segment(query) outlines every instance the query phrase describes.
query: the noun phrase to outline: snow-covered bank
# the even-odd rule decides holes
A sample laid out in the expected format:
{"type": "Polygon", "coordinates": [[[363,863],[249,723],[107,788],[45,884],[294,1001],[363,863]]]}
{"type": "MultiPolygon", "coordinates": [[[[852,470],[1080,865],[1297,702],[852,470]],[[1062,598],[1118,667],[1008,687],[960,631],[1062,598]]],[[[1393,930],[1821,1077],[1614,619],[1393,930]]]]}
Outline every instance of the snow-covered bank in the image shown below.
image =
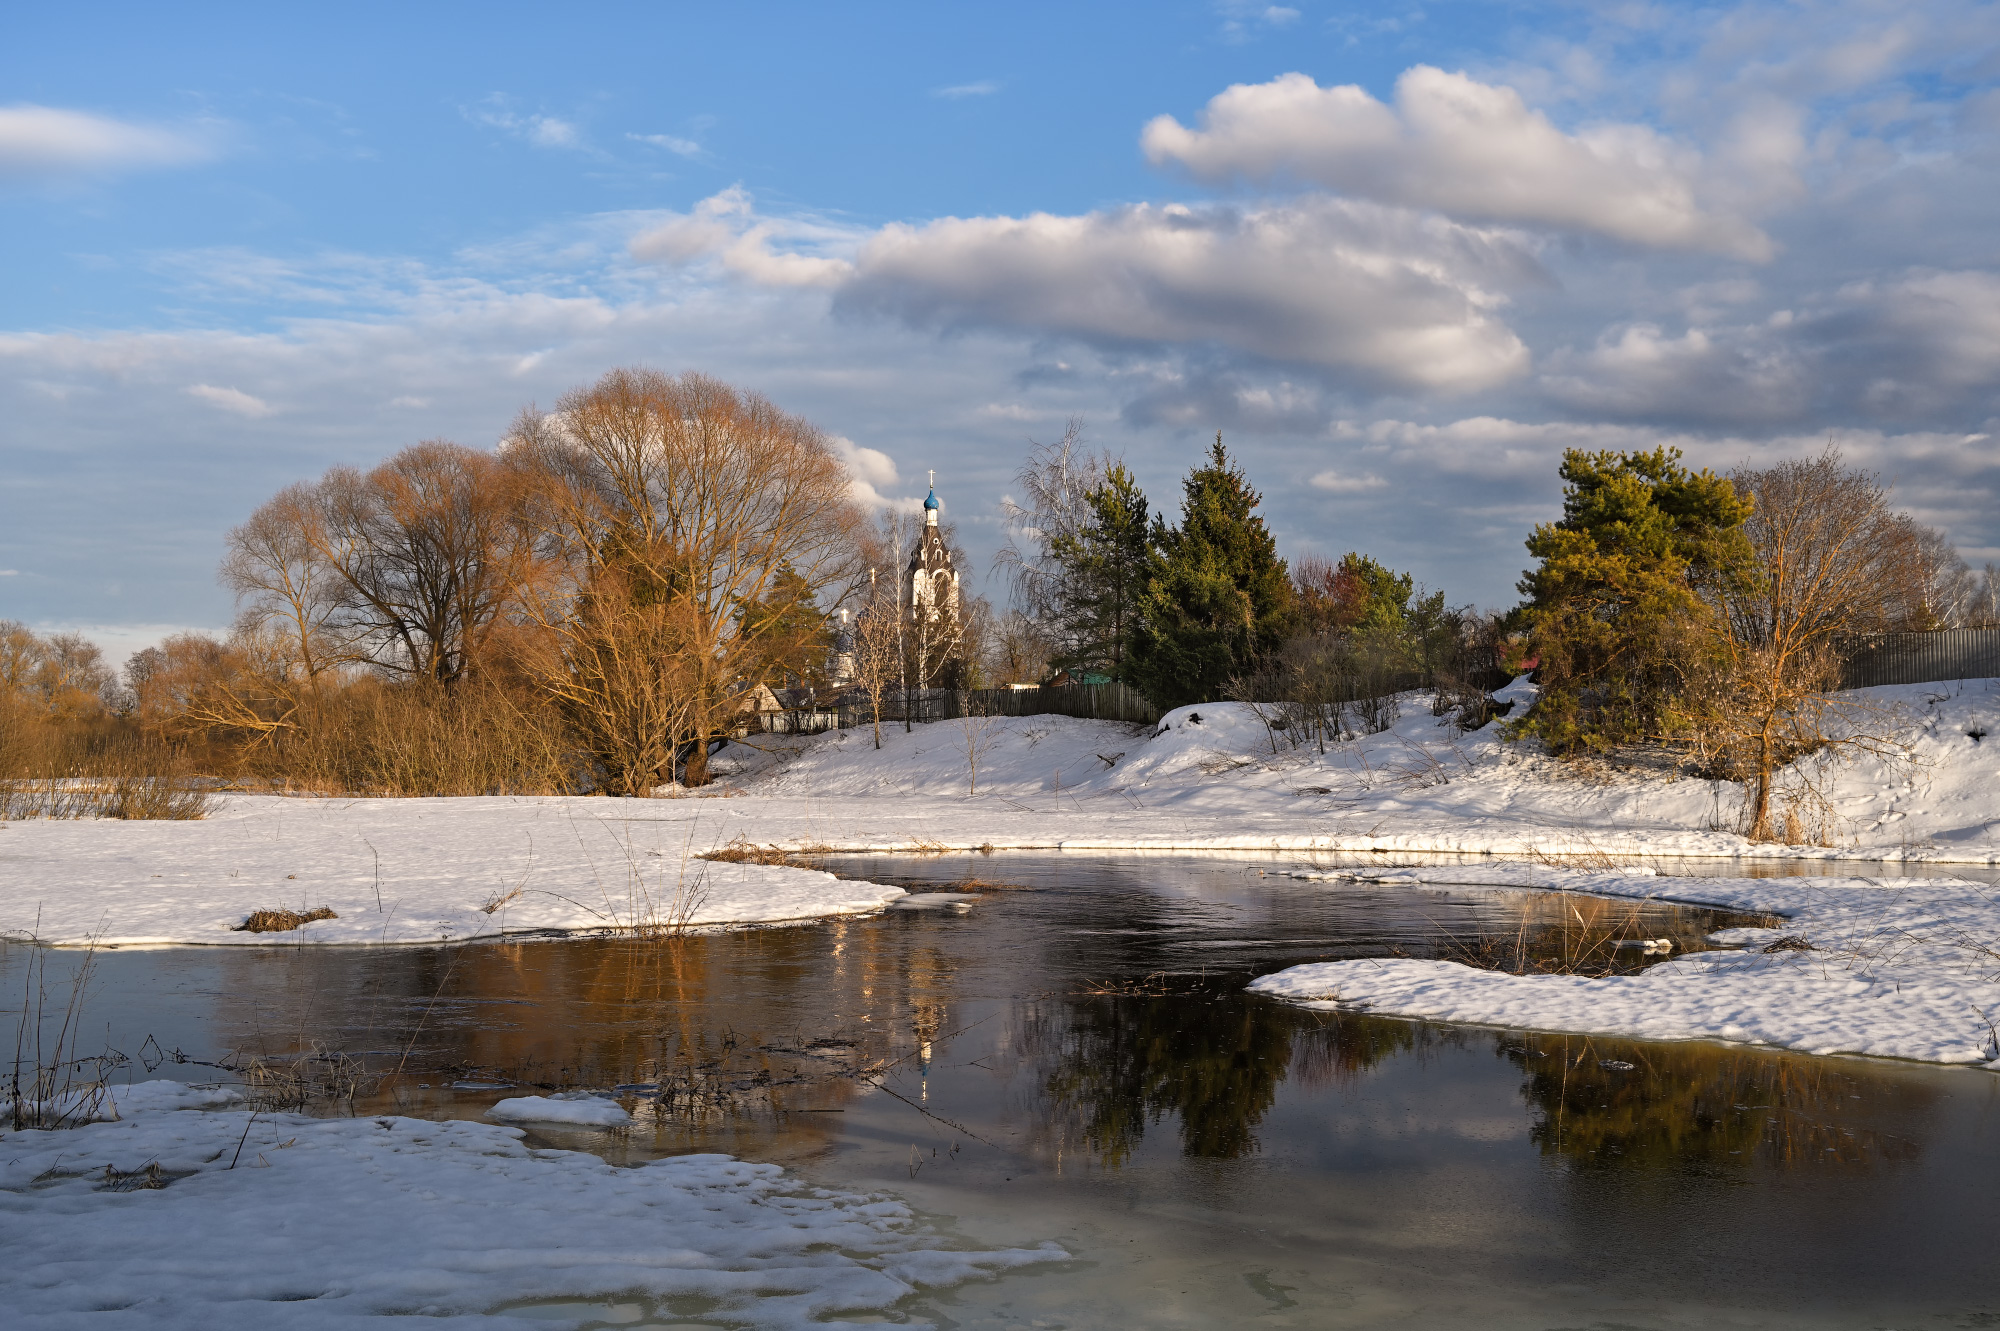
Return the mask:
{"type": "Polygon", "coordinates": [[[638,1320],[654,1302],[657,1318],[764,1327],[888,1324],[856,1315],[888,1308],[919,1286],[943,1287],[1066,1256],[1060,1249],[967,1250],[954,1245],[893,1199],[811,1189],[777,1167],[700,1154],[618,1169],[587,1153],[529,1149],[519,1128],[401,1118],[323,1119],[198,1108],[205,1100],[171,1083],[150,1083],[123,1093],[123,1120],[62,1131],[7,1132],[0,1155],[0,1301],[11,1325],[41,1327],[306,1328],[354,1325],[357,1317],[423,1318],[422,1326],[477,1315],[480,1327],[547,1327],[549,1317],[480,1315],[537,1299],[613,1300],[631,1306],[614,1320],[638,1320]]]}
{"type": "Polygon", "coordinates": [[[724,749],[715,767],[774,813],[782,800],[807,800],[817,813],[811,834],[825,844],[857,849],[966,848],[1350,850],[1513,854],[1594,848],[1614,854],[2000,863],[2000,679],[1863,690],[1855,694],[1889,711],[1910,748],[1909,761],[1865,758],[1829,766],[1822,784],[1832,815],[1827,846],[1756,844],[1739,835],[1740,787],[1656,770],[1574,767],[1504,741],[1496,724],[1462,735],[1431,713],[1426,695],[1405,695],[1390,729],[1320,750],[1310,740],[1297,747],[1244,704],[1204,704],[1171,712],[1157,729],[1045,716],[916,727],[884,726],[879,752],[866,728],[805,740],[768,739],[724,749]],[[978,795],[966,797],[975,764],[978,795]]]}
{"type": "Polygon", "coordinates": [[[1292,744],[1241,703],[1180,708],[1156,728],[1046,716],[884,728],[880,751],[866,727],[808,739],[765,738],[719,751],[708,798],[637,800],[578,798],[339,800],[230,795],[205,822],[0,822],[0,934],[77,942],[96,932],[108,943],[431,942],[525,931],[586,931],[682,921],[699,925],[772,923],[878,910],[900,892],[801,869],[698,858],[734,841],[794,849],[913,851],[1003,849],[1423,853],[1734,857],[2000,863],[2000,680],[1870,691],[1877,701],[1900,710],[1913,760],[1862,759],[1829,769],[1824,789],[1834,816],[1830,846],[1754,844],[1731,830],[1740,796],[1735,786],[1656,771],[1580,771],[1502,741],[1496,726],[1460,735],[1411,695],[1390,729],[1327,748],[1292,744]],[[327,906],[338,915],[282,934],[232,932],[252,910],[327,906]]]}
{"type": "Polygon", "coordinates": [[[208,819],[196,822],[41,821],[0,822],[0,935],[75,945],[94,935],[105,944],[412,943],[457,940],[526,931],[593,931],[638,926],[764,924],[874,911],[904,894],[898,889],[780,865],[715,862],[693,857],[714,845],[715,804],[571,799],[333,800],[232,796],[208,819]],[[337,916],[273,934],[236,931],[252,910],[329,906],[337,916]],[[678,807],[689,815],[661,821],[650,815],[678,807]]]}
{"type": "Polygon", "coordinates": [[[1444,961],[1375,958],[1300,965],[1255,980],[1250,990],[1316,1007],[1357,1009],[1415,1018],[1654,1039],[1709,1039],[1766,1045],[1821,1054],[1848,1053],[2000,1068],[2000,888],[1948,878],[1670,878],[1645,872],[1593,873],[1495,865],[1356,875],[1435,884],[1524,887],[1676,901],[1775,914],[1786,920],[1782,929],[1730,929],[1712,939],[1736,949],[1685,955],[1630,976],[1512,975],[1444,961]],[[1782,937],[1789,941],[1783,951],[1762,950],[1782,937]]]}

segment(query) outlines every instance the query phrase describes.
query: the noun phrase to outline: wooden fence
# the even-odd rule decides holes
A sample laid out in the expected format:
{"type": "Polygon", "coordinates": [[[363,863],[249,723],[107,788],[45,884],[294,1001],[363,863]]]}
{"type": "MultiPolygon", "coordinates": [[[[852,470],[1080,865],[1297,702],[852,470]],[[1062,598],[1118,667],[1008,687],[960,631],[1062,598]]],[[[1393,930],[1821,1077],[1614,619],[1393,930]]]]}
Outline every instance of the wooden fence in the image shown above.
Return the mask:
{"type": "Polygon", "coordinates": [[[1963,679],[2000,677],[2000,629],[1961,629],[1872,635],[1855,638],[1847,644],[1841,687],[1846,689],[1937,682],[1963,679]]]}

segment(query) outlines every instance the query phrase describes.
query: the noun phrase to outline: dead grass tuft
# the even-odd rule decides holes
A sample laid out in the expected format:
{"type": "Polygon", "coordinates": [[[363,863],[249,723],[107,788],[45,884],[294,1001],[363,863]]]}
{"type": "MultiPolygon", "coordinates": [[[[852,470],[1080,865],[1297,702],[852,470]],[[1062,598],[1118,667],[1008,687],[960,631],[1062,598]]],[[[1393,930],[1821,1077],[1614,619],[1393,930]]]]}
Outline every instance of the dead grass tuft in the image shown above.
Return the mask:
{"type": "Polygon", "coordinates": [[[1078,996],[1165,997],[1171,993],[1166,972],[1154,972],[1136,980],[1084,980],[1082,987],[1072,992],[1078,996]]]}
{"type": "Polygon", "coordinates": [[[307,923],[340,917],[329,907],[323,905],[315,910],[304,913],[295,912],[288,909],[261,909],[253,911],[242,923],[234,927],[234,931],[258,933],[292,931],[307,923]]]}
{"type": "Polygon", "coordinates": [[[773,845],[759,845],[739,836],[723,846],[696,857],[710,861],[728,863],[744,863],[803,868],[820,868],[820,858],[829,853],[831,848],[821,845],[789,849],[773,845]]]}

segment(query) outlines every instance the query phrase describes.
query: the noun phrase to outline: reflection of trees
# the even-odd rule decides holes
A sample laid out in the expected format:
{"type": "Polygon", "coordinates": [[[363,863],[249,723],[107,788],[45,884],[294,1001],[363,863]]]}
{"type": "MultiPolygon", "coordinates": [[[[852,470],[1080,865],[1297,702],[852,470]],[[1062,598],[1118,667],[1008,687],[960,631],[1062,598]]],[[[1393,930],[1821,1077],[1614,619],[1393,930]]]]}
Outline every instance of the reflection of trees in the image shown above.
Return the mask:
{"type": "Polygon", "coordinates": [[[1647,1044],[1576,1037],[1541,1037],[1518,1043],[1503,1041],[1502,1052],[1528,1073],[1522,1092],[1537,1115],[1532,1135],[1544,1153],[1595,1168],[1684,1169],[1691,1165],[1856,1166],[1914,1159],[1921,1147],[1910,1138],[1878,1132],[1855,1122],[1859,1106],[1919,1097],[1919,1110],[1930,1101],[1922,1090],[1866,1075],[1865,1066],[1803,1056],[1701,1044],[1647,1044]],[[1631,1064],[1629,1069],[1603,1066],[1607,1062],[1631,1064]]]}
{"type": "Polygon", "coordinates": [[[1344,1083],[1423,1038],[1426,1029],[1413,1024],[1335,1014],[1329,1017],[1233,994],[1216,1000],[1199,994],[1168,997],[1086,996],[1033,1012],[1025,1023],[1024,1044],[1049,1067],[1042,1082],[1044,1130],[1055,1150],[1080,1146],[1108,1167],[1126,1162],[1150,1126],[1171,1115],[1179,1122],[1182,1153],[1191,1157],[1229,1159],[1257,1152],[1256,1128],[1275,1101],[1278,1086],[1293,1070],[1309,1085],[1344,1083]]]}

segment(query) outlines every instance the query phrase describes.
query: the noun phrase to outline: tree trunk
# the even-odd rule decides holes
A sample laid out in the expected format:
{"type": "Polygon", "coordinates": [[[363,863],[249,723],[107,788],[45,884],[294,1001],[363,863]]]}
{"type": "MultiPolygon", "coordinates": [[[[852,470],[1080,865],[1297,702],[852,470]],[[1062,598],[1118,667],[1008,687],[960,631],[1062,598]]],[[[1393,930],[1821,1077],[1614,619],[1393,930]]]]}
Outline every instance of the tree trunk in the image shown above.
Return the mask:
{"type": "Polygon", "coordinates": [[[1762,841],[1771,839],[1770,832],[1769,806],[1772,770],[1770,737],[1767,731],[1759,736],[1752,804],[1753,816],[1750,836],[1752,840],[1762,841]]]}

